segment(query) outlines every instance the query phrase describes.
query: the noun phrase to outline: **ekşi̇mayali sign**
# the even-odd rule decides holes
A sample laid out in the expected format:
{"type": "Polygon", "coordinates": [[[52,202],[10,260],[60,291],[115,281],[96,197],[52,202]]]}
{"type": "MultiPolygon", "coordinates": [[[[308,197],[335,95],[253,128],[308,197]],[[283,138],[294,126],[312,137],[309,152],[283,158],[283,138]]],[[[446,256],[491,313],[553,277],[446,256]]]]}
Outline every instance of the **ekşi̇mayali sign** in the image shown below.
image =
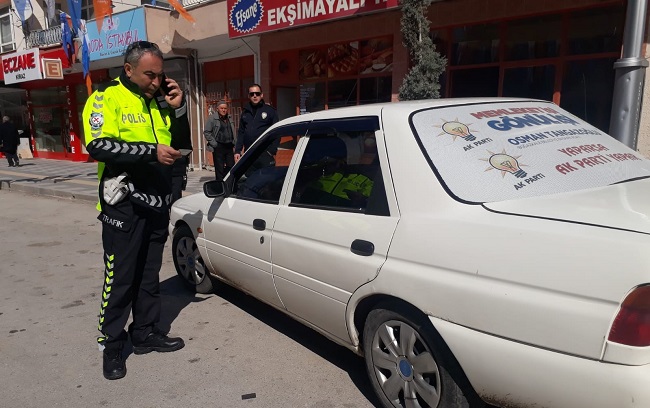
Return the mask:
{"type": "Polygon", "coordinates": [[[234,38],[292,27],[297,27],[319,22],[334,20],[358,14],[384,10],[398,7],[398,0],[265,0],[227,0],[229,27],[229,37],[234,38]]]}

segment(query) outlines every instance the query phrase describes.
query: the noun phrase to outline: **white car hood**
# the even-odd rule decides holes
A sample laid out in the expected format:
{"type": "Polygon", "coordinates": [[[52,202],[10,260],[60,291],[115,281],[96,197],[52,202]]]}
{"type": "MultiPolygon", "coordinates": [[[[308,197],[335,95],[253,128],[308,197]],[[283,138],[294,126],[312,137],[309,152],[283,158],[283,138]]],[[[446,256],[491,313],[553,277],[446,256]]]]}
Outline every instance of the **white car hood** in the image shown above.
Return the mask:
{"type": "Polygon", "coordinates": [[[646,179],[598,188],[546,196],[500,202],[484,203],[484,207],[492,211],[578,223],[650,234],[650,179],[646,179]]]}

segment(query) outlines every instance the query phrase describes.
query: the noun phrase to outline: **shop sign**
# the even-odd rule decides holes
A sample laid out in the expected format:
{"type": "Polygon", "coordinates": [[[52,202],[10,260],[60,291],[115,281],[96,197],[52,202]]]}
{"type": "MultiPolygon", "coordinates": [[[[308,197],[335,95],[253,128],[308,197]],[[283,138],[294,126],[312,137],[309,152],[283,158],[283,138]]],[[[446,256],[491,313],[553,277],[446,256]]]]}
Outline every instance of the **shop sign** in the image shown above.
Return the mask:
{"type": "Polygon", "coordinates": [[[229,27],[229,37],[233,38],[288,28],[303,26],[314,23],[335,20],[354,15],[390,9],[398,7],[398,0],[227,0],[229,27]]]}
{"type": "Polygon", "coordinates": [[[62,62],[60,59],[42,58],[42,65],[43,77],[47,79],[64,79],[63,73],[62,62]]]}
{"type": "Polygon", "coordinates": [[[100,33],[95,20],[87,22],[89,55],[91,61],[93,61],[115,57],[121,57],[129,44],[136,41],[147,40],[144,8],[141,7],[120,13],[116,13],[111,16],[105,16],[100,33]]]}
{"type": "Polygon", "coordinates": [[[42,79],[38,48],[34,48],[8,54],[2,56],[2,65],[5,84],[10,84],[42,79]]]}

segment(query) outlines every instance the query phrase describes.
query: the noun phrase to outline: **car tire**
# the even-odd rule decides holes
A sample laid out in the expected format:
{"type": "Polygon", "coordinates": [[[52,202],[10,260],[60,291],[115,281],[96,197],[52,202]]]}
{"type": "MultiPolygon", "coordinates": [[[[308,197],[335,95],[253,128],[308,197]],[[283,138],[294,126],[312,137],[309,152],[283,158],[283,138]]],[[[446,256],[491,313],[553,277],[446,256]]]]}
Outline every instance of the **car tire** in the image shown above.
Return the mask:
{"type": "Polygon", "coordinates": [[[177,273],[187,285],[191,289],[198,293],[206,294],[213,292],[213,284],[212,277],[201,257],[196,244],[195,238],[188,226],[184,225],[177,229],[173,236],[172,247],[173,260],[177,273]]]}
{"type": "Polygon", "coordinates": [[[392,303],[370,311],[364,326],[363,341],[364,354],[367,372],[374,390],[385,408],[402,407],[474,408],[485,407],[485,403],[479,398],[465,377],[447,346],[428,320],[420,313],[400,303],[392,303]],[[408,402],[408,396],[416,399],[408,402]]]}

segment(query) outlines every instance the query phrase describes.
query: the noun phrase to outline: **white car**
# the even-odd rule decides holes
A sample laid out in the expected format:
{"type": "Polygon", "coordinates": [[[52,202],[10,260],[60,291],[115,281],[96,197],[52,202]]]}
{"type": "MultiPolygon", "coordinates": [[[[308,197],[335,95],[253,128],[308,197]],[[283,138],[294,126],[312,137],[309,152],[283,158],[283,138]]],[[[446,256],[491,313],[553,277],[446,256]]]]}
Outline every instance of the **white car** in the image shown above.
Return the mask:
{"type": "Polygon", "coordinates": [[[650,161],[589,124],[545,100],[493,99],[449,99],[369,105],[331,110],[288,118],[271,127],[234,167],[225,181],[206,182],[203,193],[177,200],[172,209],[170,231],[173,236],[173,256],[178,273],[199,292],[211,291],[214,278],[245,291],[364,357],[372,386],[385,407],[481,407],[487,403],[503,407],[614,408],[650,406],[650,161]]]}

